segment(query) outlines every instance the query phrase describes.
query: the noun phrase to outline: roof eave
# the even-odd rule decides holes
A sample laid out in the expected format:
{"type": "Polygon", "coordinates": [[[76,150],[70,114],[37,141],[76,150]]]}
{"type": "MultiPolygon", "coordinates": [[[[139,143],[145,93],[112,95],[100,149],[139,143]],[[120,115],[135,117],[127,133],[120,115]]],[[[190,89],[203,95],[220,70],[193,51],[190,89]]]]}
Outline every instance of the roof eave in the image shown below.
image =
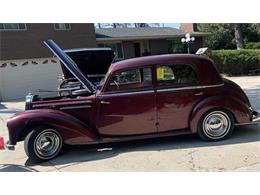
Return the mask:
{"type": "MultiPolygon", "coordinates": [[[[146,36],[134,36],[118,37],[110,37],[100,38],[96,38],[97,43],[98,42],[113,41],[131,41],[135,40],[152,39],[165,39],[180,38],[186,35],[185,34],[184,32],[183,34],[173,35],[162,35],[146,36]]],[[[209,34],[207,33],[191,33],[191,36],[200,37],[206,36],[209,34]]]]}

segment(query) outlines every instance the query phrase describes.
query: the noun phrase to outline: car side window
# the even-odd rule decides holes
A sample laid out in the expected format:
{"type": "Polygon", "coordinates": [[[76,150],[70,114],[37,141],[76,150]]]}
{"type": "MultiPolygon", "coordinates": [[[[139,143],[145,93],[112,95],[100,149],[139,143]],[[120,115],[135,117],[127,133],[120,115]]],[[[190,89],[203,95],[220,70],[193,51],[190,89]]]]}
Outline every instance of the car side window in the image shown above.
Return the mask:
{"type": "Polygon", "coordinates": [[[139,69],[123,70],[123,71],[115,73],[113,76],[113,77],[109,84],[108,91],[116,91],[133,89],[144,88],[152,86],[152,80],[151,69],[149,68],[141,68],[139,69]]]}
{"type": "Polygon", "coordinates": [[[197,77],[195,72],[192,68],[191,66],[187,65],[179,64],[175,64],[177,65],[161,65],[157,66],[156,70],[157,80],[158,85],[173,84],[195,84],[197,81],[197,77]]]}

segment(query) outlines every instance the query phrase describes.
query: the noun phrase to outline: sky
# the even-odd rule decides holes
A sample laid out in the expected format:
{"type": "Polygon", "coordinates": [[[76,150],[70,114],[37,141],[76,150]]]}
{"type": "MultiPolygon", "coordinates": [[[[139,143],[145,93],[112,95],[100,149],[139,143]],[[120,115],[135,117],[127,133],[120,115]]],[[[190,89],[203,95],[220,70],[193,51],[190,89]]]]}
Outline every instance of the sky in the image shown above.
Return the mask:
{"type": "Polygon", "coordinates": [[[164,25],[164,27],[170,27],[179,29],[180,27],[180,23],[163,23],[164,25]]]}

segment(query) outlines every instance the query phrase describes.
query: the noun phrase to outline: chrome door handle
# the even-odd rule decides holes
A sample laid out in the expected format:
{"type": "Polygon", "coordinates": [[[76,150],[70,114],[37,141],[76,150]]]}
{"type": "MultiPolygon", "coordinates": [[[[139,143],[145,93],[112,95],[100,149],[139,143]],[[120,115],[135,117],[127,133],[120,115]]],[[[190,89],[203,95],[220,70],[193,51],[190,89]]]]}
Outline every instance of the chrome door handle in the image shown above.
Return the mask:
{"type": "Polygon", "coordinates": [[[103,104],[107,104],[107,105],[111,103],[107,101],[102,101],[99,103],[103,104]]]}
{"type": "Polygon", "coordinates": [[[195,96],[199,96],[203,95],[203,92],[199,92],[194,94],[195,96]]]}

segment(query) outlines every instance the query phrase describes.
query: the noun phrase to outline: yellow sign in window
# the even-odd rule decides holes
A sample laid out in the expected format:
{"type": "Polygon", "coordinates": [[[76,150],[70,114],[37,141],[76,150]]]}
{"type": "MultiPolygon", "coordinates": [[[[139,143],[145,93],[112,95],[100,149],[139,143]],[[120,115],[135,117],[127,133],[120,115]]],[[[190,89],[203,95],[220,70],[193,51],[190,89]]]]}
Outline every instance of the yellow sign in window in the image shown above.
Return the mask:
{"type": "Polygon", "coordinates": [[[157,79],[159,80],[163,80],[164,78],[164,68],[162,67],[157,67],[157,79]]]}

